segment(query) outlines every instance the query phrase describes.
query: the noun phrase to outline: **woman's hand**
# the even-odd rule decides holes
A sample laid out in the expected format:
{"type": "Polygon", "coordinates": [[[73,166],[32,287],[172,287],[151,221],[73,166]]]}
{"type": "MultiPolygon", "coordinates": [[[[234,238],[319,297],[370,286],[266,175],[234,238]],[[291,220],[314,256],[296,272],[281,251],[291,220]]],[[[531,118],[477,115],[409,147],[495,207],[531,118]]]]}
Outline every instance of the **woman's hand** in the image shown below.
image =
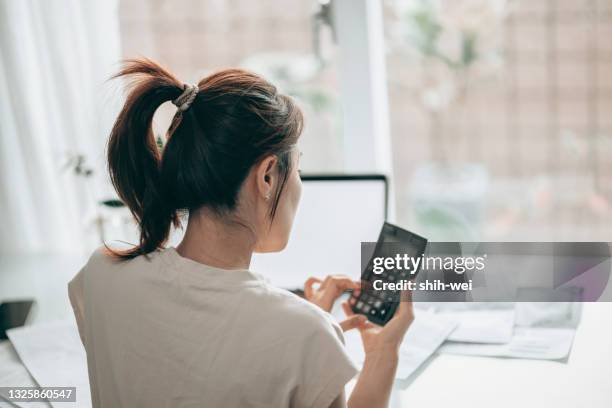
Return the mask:
{"type": "MultiPolygon", "coordinates": [[[[322,280],[315,277],[311,277],[305,282],[304,289],[304,295],[307,300],[324,310],[330,312],[334,303],[340,295],[350,288],[358,295],[360,288],[360,282],[353,281],[348,277],[340,275],[331,275],[322,280]]],[[[362,315],[352,315],[340,323],[342,330],[345,331],[362,326],[368,319],[362,315]]]]}
{"type": "MultiPolygon", "coordinates": [[[[411,292],[402,292],[401,302],[392,319],[383,327],[367,321],[358,327],[363,342],[365,353],[365,358],[362,370],[347,404],[348,408],[377,407],[388,407],[392,387],[399,362],[399,348],[406,332],[414,320],[411,292]]],[[[343,304],[344,310],[348,317],[355,316],[348,302],[343,304]]]]}
{"type": "MultiPolygon", "coordinates": [[[[374,324],[366,319],[358,328],[360,332],[366,356],[371,353],[391,351],[397,353],[406,332],[414,320],[414,315],[412,299],[412,293],[409,291],[403,291],[400,304],[393,317],[384,327],[374,324]]],[[[349,319],[355,316],[348,302],[344,302],[342,306],[345,313],[349,319]]]]}
{"type": "Polygon", "coordinates": [[[322,280],[313,276],[307,280],[304,285],[304,295],[307,300],[315,304],[324,310],[330,312],[336,299],[345,291],[349,289],[358,290],[360,289],[360,282],[351,280],[349,277],[341,275],[331,275],[322,280]],[[318,284],[318,288],[314,286],[318,284]]]}

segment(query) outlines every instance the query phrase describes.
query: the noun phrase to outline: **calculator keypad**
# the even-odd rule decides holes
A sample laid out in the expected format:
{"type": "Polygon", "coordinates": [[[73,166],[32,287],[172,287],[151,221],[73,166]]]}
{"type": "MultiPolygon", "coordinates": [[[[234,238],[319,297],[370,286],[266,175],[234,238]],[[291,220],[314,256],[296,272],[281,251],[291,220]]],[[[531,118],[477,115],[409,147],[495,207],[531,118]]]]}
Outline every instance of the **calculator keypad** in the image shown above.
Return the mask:
{"type": "Polygon", "coordinates": [[[370,293],[362,293],[356,303],[354,307],[355,310],[374,317],[379,316],[384,318],[389,310],[389,302],[393,301],[394,297],[383,292],[373,291],[370,293]]]}
{"type": "MultiPolygon", "coordinates": [[[[415,279],[417,270],[412,270],[410,263],[397,264],[396,269],[385,269],[381,275],[374,275],[373,263],[371,259],[362,271],[362,286],[358,295],[354,295],[350,302],[353,312],[364,314],[373,322],[379,324],[385,324],[391,317],[395,311],[400,300],[400,291],[374,290],[373,285],[374,281],[379,279],[384,282],[395,283],[415,279]]],[[[396,252],[393,246],[382,247],[379,245],[399,243],[404,254],[410,257],[423,257],[426,247],[427,239],[388,223],[385,223],[378,239],[373,257],[378,256],[389,256],[396,252]]]]}

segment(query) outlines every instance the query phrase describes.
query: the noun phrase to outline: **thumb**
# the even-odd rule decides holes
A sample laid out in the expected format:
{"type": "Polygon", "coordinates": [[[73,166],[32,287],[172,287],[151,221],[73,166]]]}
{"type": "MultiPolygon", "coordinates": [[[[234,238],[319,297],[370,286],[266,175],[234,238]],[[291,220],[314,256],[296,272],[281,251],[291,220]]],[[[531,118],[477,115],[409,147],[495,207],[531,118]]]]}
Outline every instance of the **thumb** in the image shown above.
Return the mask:
{"type": "Polygon", "coordinates": [[[363,315],[352,315],[340,323],[340,326],[344,332],[361,326],[367,321],[367,317],[363,315]]]}

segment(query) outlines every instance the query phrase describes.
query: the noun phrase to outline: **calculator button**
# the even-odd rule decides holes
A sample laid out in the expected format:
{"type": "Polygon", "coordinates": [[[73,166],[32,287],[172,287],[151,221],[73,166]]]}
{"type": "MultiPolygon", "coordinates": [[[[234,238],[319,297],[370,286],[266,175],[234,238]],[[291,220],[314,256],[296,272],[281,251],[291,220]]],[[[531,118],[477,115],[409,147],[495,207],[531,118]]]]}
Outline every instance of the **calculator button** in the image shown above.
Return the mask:
{"type": "Polygon", "coordinates": [[[376,316],[378,314],[376,309],[372,309],[370,312],[371,317],[372,316],[376,316]]]}
{"type": "Polygon", "coordinates": [[[355,307],[358,309],[361,309],[363,307],[364,303],[362,301],[358,301],[355,307]]]}
{"type": "Polygon", "coordinates": [[[367,313],[369,312],[371,308],[370,306],[366,304],[366,305],[363,306],[363,310],[366,314],[367,313]]]}
{"type": "Polygon", "coordinates": [[[382,304],[382,301],[378,300],[376,302],[375,300],[374,307],[376,308],[380,308],[382,304]]]}
{"type": "Polygon", "coordinates": [[[367,303],[370,305],[374,304],[374,303],[376,299],[374,297],[370,297],[367,299],[367,303]]]}

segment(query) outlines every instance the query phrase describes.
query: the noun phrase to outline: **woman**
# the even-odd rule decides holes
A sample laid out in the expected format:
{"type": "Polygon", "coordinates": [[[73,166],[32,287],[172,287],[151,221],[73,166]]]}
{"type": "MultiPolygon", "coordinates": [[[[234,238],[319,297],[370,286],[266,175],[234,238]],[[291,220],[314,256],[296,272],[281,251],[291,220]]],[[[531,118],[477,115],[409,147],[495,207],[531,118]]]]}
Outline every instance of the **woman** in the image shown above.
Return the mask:
{"type": "Polygon", "coordinates": [[[69,293],[87,355],[92,397],[94,407],[339,407],[347,405],[343,386],[358,373],[343,346],[342,329],[357,328],[361,333],[366,355],[365,364],[348,401],[348,407],[378,407],[387,405],[397,363],[399,345],[413,318],[411,302],[403,302],[393,320],[383,328],[371,324],[362,316],[353,315],[345,303],[346,320],[339,325],[328,315],[334,301],[347,288],[359,289],[359,284],[342,277],[308,280],[305,289],[307,301],[270,285],[248,269],[253,252],[276,252],[286,247],[301,191],[296,144],[302,129],[302,113],[292,100],[265,80],[249,72],[234,69],[221,71],[201,80],[198,85],[183,85],[173,75],[148,59],[129,62],[117,76],[132,78],[132,87],[110,135],[108,157],[110,176],[116,191],[135,217],[141,232],[139,245],[125,250],[105,248],[96,252],[69,285],[69,293]],[[165,147],[161,153],[152,134],[152,118],[159,105],[170,100],[178,109],[169,130],[165,147]],[[164,248],[172,225],[178,225],[180,215],[186,211],[189,216],[184,238],[176,248],[164,248]]]}

